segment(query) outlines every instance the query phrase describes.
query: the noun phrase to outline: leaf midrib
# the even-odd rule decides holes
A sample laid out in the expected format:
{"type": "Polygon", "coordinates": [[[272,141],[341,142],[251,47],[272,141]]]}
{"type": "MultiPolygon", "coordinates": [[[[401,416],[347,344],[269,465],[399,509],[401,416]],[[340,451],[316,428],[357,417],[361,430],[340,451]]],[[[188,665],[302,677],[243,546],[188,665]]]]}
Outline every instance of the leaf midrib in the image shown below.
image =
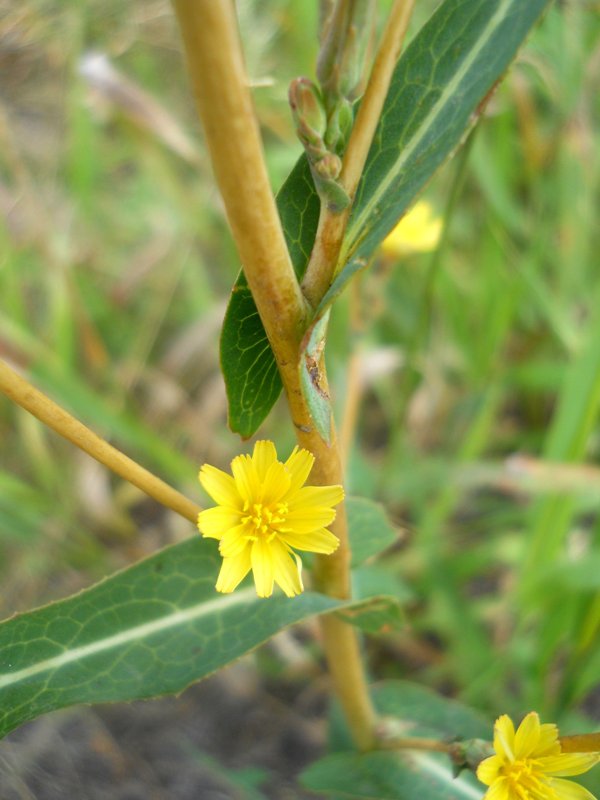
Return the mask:
{"type": "Polygon", "coordinates": [[[206,601],[166,615],[152,621],[140,624],[99,640],[73,648],[14,672],[0,674],[0,689],[10,686],[42,673],[58,669],[72,663],[107,651],[113,648],[139,641],[164,630],[184,625],[215,612],[246,604],[251,597],[256,597],[254,590],[250,588],[229,595],[206,601]]]}
{"type": "Polygon", "coordinates": [[[424,753],[411,753],[411,760],[419,765],[424,772],[428,772],[442,779],[466,797],[473,798],[473,800],[482,800],[483,786],[481,791],[462,780],[461,777],[455,778],[451,770],[428,755],[424,753]]]}

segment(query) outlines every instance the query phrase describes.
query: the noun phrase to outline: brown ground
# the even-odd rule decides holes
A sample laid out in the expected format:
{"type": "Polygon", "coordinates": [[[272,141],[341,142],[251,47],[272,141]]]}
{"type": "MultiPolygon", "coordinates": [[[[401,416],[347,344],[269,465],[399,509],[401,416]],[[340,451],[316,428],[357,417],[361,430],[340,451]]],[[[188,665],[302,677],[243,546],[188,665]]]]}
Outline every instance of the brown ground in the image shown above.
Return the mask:
{"type": "Polygon", "coordinates": [[[274,681],[268,686],[259,684],[253,667],[243,662],[189,689],[178,698],[70,709],[45,716],[20,728],[0,743],[0,800],[193,800],[315,800],[316,795],[302,791],[294,779],[299,771],[322,752],[325,733],[323,694],[274,681]]]}

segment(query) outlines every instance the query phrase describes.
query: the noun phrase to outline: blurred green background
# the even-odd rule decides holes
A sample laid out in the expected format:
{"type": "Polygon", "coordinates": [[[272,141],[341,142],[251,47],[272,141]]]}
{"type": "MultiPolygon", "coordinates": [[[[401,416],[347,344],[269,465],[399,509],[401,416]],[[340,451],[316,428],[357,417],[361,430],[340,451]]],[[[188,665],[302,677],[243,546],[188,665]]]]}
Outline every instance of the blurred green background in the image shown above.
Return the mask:
{"type": "MultiPolygon", "coordinates": [[[[468,144],[434,179],[425,193],[446,224],[438,252],[394,260],[380,256],[353,297],[351,292],[335,307],[328,361],[341,422],[349,392],[358,404],[348,465],[348,490],[383,501],[399,530],[398,544],[381,560],[382,567],[409,589],[405,628],[366,643],[373,677],[408,677],[450,693],[490,713],[537,711],[581,730],[600,717],[600,234],[599,227],[600,5],[573,0],[553,5],[493,98],[468,144]]],[[[1,0],[0,16],[0,354],[65,407],[128,454],[202,503],[195,473],[205,460],[223,467],[244,445],[227,430],[225,396],[218,363],[218,331],[238,264],[195,115],[171,9],[163,0],[123,3],[112,0],[1,0]]],[[[161,510],[4,399],[0,403],[0,567],[2,616],[70,593],[168,543],[194,534],[189,524],[161,510]]],[[[239,1],[240,23],[273,185],[278,188],[299,155],[286,102],[288,82],[300,74],[314,74],[316,8],[299,0],[239,1]]],[[[293,446],[293,434],[281,402],[259,436],[273,438],[283,454],[293,446]]],[[[423,0],[414,19],[415,29],[437,4],[423,0]]]]}

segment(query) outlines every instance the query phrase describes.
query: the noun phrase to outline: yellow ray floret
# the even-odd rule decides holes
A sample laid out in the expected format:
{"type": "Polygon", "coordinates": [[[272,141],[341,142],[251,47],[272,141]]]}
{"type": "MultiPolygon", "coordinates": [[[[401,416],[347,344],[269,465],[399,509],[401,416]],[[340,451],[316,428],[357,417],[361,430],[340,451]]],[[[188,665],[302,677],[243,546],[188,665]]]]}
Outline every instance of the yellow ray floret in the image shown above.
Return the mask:
{"type": "Polygon", "coordinates": [[[336,513],[333,507],[343,500],[344,494],[342,486],[304,486],[314,462],[314,457],[310,452],[296,447],[285,463],[278,461],[274,443],[258,440],[251,455],[239,455],[231,463],[232,476],[206,463],[199,472],[200,483],[218,505],[199,514],[198,527],[204,537],[217,539],[223,561],[216,585],[217,591],[231,593],[252,569],[258,597],[272,596],[274,584],[279,585],[288,598],[303,592],[301,573],[302,563],[295,550],[332,554],[340,542],[327,528],[334,520],[336,513]]]}
{"type": "Polygon", "coordinates": [[[399,257],[414,253],[420,253],[432,251],[436,248],[442,231],[442,219],[436,215],[432,206],[426,201],[420,200],[413,207],[399,222],[382,243],[381,248],[384,253],[392,257],[399,257]]]}
{"type": "Polygon", "coordinates": [[[489,787],[483,800],[596,800],[586,788],[563,778],[584,773],[600,761],[600,753],[574,753],[562,751],[557,728],[555,724],[540,724],[538,713],[532,712],[526,715],[516,731],[510,718],[506,715],[499,716],[494,728],[494,755],[481,762],[477,770],[477,778],[489,787]]]}

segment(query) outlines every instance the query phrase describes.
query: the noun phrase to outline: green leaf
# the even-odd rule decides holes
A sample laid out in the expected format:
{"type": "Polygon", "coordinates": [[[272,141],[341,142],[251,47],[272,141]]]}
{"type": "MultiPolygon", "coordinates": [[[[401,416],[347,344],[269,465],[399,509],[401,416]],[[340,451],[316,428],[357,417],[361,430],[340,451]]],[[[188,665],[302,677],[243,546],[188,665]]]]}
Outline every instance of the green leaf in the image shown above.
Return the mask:
{"type": "MultiPolygon", "coordinates": [[[[357,195],[341,257],[343,268],[318,308],[318,320],[356,272],[366,267],[370,257],[439,166],[453,153],[475,120],[486,97],[505,70],[549,0],[446,0],[414,39],[397,66],[357,195]]],[[[225,319],[221,343],[221,357],[229,404],[229,422],[231,429],[248,438],[257,430],[280,394],[281,384],[274,358],[247,285],[241,275],[235,286],[225,319]]],[[[296,273],[302,277],[315,239],[319,205],[305,157],[301,158],[280,192],[277,202],[296,273]]]]}
{"type": "Polygon", "coordinates": [[[327,308],[356,272],[364,268],[374,251],[406,211],[410,204],[442,163],[455,151],[477,119],[487,96],[505,71],[528,33],[548,4],[548,0],[446,0],[414,39],[396,66],[382,114],[357,192],[340,259],[344,266],[320,305],[320,313],[327,308]]]}
{"type": "MultiPolygon", "coordinates": [[[[229,410],[229,427],[246,438],[251,436],[264,420],[280,394],[282,386],[277,366],[245,277],[241,272],[234,287],[224,321],[221,337],[221,364],[226,386],[229,410]]],[[[312,249],[318,221],[319,202],[306,159],[303,155],[277,195],[277,205],[294,269],[299,278],[303,275],[312,249]]]]}
{"type": "Polygon", "coordinates": [[[364,601],[360,606],[338,612],[347,620],[368,633],[375,634],[387,633],[402,627],[405,621],[403,606],[414,598],[413,592],[397,575],[386,570],[377,564],[372,566],[362,566],[352,570],[352,595],[355,600],[364,601]]]}
{"type": "Polygon", "coordinates": [[[339,601],[309,591],[295,598],[276,597],[267,600],[257,598],[253,588],[243,588],[230,595],[218,595],[213,587],[221,563],[214,543],[197,537],[166,549],[75,596],[9,620],[0,625],[0,735],[4,735],[18,725],[49,711],[78,703],[106,702],[149,697],[182,691],[189,684],[230,663],[292,623],[343,606],[339,601]]]}
{"type": "Polygon", "coordinates": [[[388,518],[384,508],[380,504],[365,498],[349,496],[346,500],[350,542],[352,554],[352,567],[356,567],[393,544],[398,537],[388,518]]]}
{"type": "MultiPolygon", "coordinates": [[[[419,751],[390,751],[359,754],[349,749],[349,741],[344,739],[348,750],[330,755],[310,766],[301,776],[301,783],[309,790],[350,800],[448,800],[479,800],[484,794],[484,787],[470,774],[465,773],[454,779],[449,760],[442,755],[419,751]]],[[[373,700],[380,714],[397,718],[403,726],[402,732],[407,736],[445,739],[454,738],[491,738],[492,727],[476,712],[458,703],[439,696],[424,688],[405,682],[390,682],[377,687],[373,693],[373,700]]],[[[340,728],[339,716],[333,724],[340,728]]]]}
{"type": "Polygon", "coordinates": [[[482,800],[484,787],[478,787],[475,779],[469,775],[455,778],[449,765],[438,755],[413,751],[410,755],[379,751],[366,754],[348,753],[330,756],[320,761],[304,773],[302,780],[303,785],[312,791],[324,793],[334,792],[336,797],[352,800],[418,800],[423,797],[429,800],[482,800]]]}
{"type": "Polygon", "coordinates": [[[303,350],[303,357],[299,366],[301,390],[308,407],[311,418],[319,435],[329,446],[331,438],[332,409],[328,390],[323,384],[323,377],[321,369],[323,351],[325,346],[326,332],[330,314],[326,312],[311,329],[307,345],[303,350]]]}
{"type": "Polygon", "coordinates": [[[349,496],[346,500],[350,543],[352,554],[352,595],[355,600],[364,600],[364,604],[340,613],[352,624],[369,633],[378,634],[399,628],[404,623],[403,604],[412,599],[412,593],[398,577],[377,566],[363,566],[364,562],[380,553],[396,541],[396,534],[383,507],[379,504],[365,498],[349,496]]]}
{"type": "Polygon", "coordinates": [[[72,597],[0,623],[0,737],[24,722],[50,711],[79,703],[109,702],[151,697],[177,692],[247,653],[287,626],[312,616],[332,611],[376,604],[379,600],[370,596],[343,602],[311,591],[294,598],[276,597],[260,600],[251,585],[226,595],[216,593],[214,585],[221,563],[215,542],[197,537],[164,549],[149,558],[72,597]]]}
{"type": "Polygon", "coordinates": [[[401,628],[404,623],[404,614],[396,598],[392,597],[378,597],[369,600],[369,602],[356,608],[339,614],[343,619],[366,633],[374,635],[386,634],[401,628]]]}

